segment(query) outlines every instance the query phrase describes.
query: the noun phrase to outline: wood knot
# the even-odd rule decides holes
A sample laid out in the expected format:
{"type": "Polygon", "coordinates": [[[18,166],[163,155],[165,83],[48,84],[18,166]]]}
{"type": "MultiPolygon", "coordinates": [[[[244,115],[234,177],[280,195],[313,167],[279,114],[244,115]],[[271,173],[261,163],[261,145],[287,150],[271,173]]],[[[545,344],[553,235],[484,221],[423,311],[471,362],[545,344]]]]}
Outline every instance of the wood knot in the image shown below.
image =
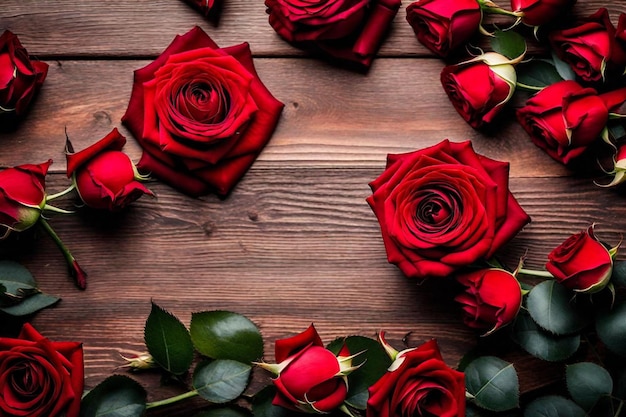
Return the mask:
{"type": "Polygon", "coordinates": [[[208,237],[210,237],[214,232],[216,228],[214,223],[210,221],[208,221],[204,223],[203,222],[202,227],[204,234],[208,237]]]}
{"type": "Polygon", "coordinates": [[[98,124],[103,125],[110,125],[111,123],[111,118],[107,111],[96,111],[93,115],[94,118],[98,124]]]}
{"type": "Polygon", "coordinates": [[[254,211],[249,211],[247,214],[249,219],[254,222],[256,222],[258,219],[258,213],[254,211]]]}

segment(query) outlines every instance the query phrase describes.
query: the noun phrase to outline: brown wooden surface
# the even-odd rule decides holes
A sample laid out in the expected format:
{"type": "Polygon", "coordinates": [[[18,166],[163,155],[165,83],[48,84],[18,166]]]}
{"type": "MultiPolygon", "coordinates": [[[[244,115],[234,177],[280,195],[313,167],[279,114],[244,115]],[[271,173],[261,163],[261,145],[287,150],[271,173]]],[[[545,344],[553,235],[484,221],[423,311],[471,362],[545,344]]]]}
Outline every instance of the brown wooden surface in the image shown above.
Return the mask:
{"type": "MultiPolygon", "coordinates": [[[[75,216],[54,216],[50,222],[89,274],[87,291],[78,291],[69,279],[63,258],[47,235],[28,233],[2,247],[2,256],[25,263],[45,291],[64,297],[57,306],[39,313],[32,321],[38,330],[51,339],[84,341],[87,388],[91,388],[122,365],[119,355],[143,350],[143,326],[153,300],[188,323],[192,312],[223,308],[245,314],[261,327],[266,343],[266,360],[272,361],[274,340],[302,331],[313,321],[325,341],[349,334],[372,336],[383,328],[396,346],[408,332],[413,345],[436,336],[448,363],[453,367],[477,336],[461,323],[460,314],[445,286],[433,279],[418,287],[387,262],[378,224],[365,199],[369,194],[368,183],[383,171],[386,154],[412,151],[449,138],[456,141],[471,139],[478,152],[511,163],[511,190],[534,221],[500,252],[511,263],[527,252],[527,266],[541,268],[549,251],[570,235],[595,222],[601,237],[615,243],[626,230],[626,195],[593,186],[593,174],[577,174],[555,162],[533,145],[512,117],[511,109],[489,133],[473,131],[455,112],[441,88],[438,75],[444,64],[418,43],[405,19],[404,3],[377,60],[365,76],[310,57],[281,40],[269,26],[262,1],[227,0],[217,27],[183,3],[176,0],[141,0],[125,1],[68,0],[46,1],[4,0],[0,9],[0,30],[9,29],[17,34],[30,53],[50,63],[49,75],[31,112],[15,132],[1,134],[0,168],[55,159],[47,182],[50,193],[66,188],[64,153],[65,127],[76,149],[83,149],[117,126],[130,139],[124,150],[136,161],[141,149],[119,122],[129,100],[133,70],[143,66],[162,51],[173,38],[198,24],[222,46],[249,41],[261,79],[286,106],[274,137],[249,172],[228,198],[189,198],[156,181],[149,184],[159,198],[142,198],[126,211],[112,216],[81,209],[75,216]]],[[[614,16],[626,10],[626,2],[579,1],[575,13],[586,16],[604,4],[614,16]]],[[[160,387],[157,375],[136,376],[156,400],[181,392],[177,387],[160,387]]],[[[535,378],[533,363],[518,353],[524,392],[544,385],[545,380],[535,378]]],[[[187,416],[204,405],[200,400],[155,412],[153,416],[187,416]]],[[[255,371],[257,386],[267,377],[255,371]]]]}

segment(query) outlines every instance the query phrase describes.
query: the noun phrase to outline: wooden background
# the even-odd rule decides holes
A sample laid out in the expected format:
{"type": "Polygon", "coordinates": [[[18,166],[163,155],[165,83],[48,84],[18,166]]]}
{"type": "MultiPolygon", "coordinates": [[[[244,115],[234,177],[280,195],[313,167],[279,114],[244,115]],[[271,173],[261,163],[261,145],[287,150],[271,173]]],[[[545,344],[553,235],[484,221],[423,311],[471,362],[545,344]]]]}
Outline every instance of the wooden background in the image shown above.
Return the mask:
{"type": "MultiPolygon", "coordinates": [[[[511,163],[511,190],[533,220],[500,254],[513,263],[526,252],[528,267],[542,268],[548,252],[570,235],[596,222],[599,236],[614,244],[626,230],[626,195],[594,186],[594,173],[579,174],[558,164],[533,145],[508,110],[490,132],[473,131],[454,110],[438,82],[444,63],[419,44],[405,19],[407,2],[402,5],[388,38],[368,74],[357,73],[311,57],[280,39],[269,25],[262,0],[226,0],[218,26],[212,24],[180,0],[3,0],[0,10],[0,30],[11,29],[32,55],[50,64],[48,77],[26,120],[12,133],[1,133],[0,168],[54,159],[47,182],[50,194],[64,189],[69,183],[65,175],[64,128],[78,151],[98,140],[116,126],[129,138],[125,150],[137,162],[141,150],[120,121],[130,97],[133,71],[154,59],[174,38],[199,24],[221,47],[249,41],[261,80],[286,107],[274,136],[255,164],[229,197],[223,200],[211,195],[194,200],[156,181],[147,184],[159,198],[142,198],[125,211],[114,215],[81,209],[73,216],[55,216],[49,221],[89,275],[87,291],[78,291],[68,276],[64,258],[43,232],[27,233],[2,246],[1,256],[26,264],[44,291],[64,298],[56,307],[41,312],[31,321],[40,332],[54,340],[84,341],[87,389],[119,370],[121,355],[143,350],[143,326],[153,300],[188,324],[192,312],[222,308],[245,314],[260,326],[265,339],[266,360],[273,361],[273,341],[302,331],[313,321],[325,342],[350,333],[373,337],[382,328],[397,347],[408,332],[411,346],[436,337],[447,362],[454,367],[466,349],[475,343],[478,336],[464,326],[447,284],[433,279],[420,286],[404,278],[396,267],[387,263],[378,223],[364,199],[371,193],[367,184],[384,170],[386,154],[406,152],[434,144],[446,138],[457,141],[472,139],[477,152],[511,163]]],[[[578,1],[574,14],[587,16],[602,6],[608,7],[614,20],[626,9],[626,1],[578,1]]],[[[182,392],[179,387],[160,387],[158,374],[134,375],[150,392],[151,401],[182,392]]],[[[515,352],[525,393],[546,383],[533,377],[536,363],[515,352]]],[[[149,414],[156,416],[187,416],[205,404],[196,400],[149,414]]],[[[266,374],[255,370],[257,386],[267,380],[266,374]]],[[[594,159],[583,163],[595,168],[594,159]]],[[[4,332],[13,330],[4,322],[4,332]]]]}

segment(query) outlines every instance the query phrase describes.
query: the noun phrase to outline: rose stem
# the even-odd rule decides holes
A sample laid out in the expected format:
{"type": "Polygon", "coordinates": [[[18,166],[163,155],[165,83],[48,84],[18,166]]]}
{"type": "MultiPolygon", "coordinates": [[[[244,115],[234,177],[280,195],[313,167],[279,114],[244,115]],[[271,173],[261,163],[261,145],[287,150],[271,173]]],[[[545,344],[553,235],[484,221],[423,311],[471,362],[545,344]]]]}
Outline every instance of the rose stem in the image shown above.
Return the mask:
{"type": "Polygon", "coordinates": [[[40,217],[39,221],[44,229],[51,237],[63,254],[65,258],[69,268],[72,276],[75,278],[77,286],[82,289],[85,289],[86,285],[86,274],[82,270],[69,250],[65,245],[60,238],[48,223],[43,217],[40,217]]]}
{"type": "Polygon", "coordinates": [[[534,276],[547,278],[551,279],[555,277],[550,273],[546,271],[534,270],[530,269],[520,268],[517,272],[521,274],[534,276]]]}
{"type": "Polygon", "coordinates": [[[46,201],[50,201],[63,196],[69,193],[75,189],[75,184],[72,184],[66,189],[60,192],[46,197],[46,201]]]}
{"type": "Polygon", "coordinates": [[[184,399],[191,398],[199,394],[197,390],[193,390],[188,392],[169,398],[162,400],[151,402],[146,404],[146,409],[149,409],[167,405],[172,404],[184,399]]]}

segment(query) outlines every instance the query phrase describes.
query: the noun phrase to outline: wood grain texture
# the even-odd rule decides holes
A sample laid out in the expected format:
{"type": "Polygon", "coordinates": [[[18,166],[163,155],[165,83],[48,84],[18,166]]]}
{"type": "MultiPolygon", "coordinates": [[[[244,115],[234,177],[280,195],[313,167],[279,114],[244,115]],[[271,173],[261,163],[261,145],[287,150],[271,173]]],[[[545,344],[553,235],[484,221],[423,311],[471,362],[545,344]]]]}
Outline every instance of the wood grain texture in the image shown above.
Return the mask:
{"type": "MultiPolygon", "coordinates": [[[[125,151],[136,161],[142,150],[120,122],[131,92],[133,71],[151,62],[175,36],[198,24],[222,46],[249,41],[260,76],[271,92],[286,105],[275,135],[245,177],[225,200],[212,195],[192,199],[155,180],[148,184],[158,198],[143,197],[122,213],[106,214],[79,207],[75,216],[54,215],[49,221],[88,273],[88,289],[82,293],[73,286],[60,252],[41,230],[32,230],[0,243],[0,256],[26,264],[46,292],[62,296],[63,301],[32,319],[37,329],[52,340],[81,340],[84,344],[87,389],[120,370],[121,356],[143,351],[143,328],[153,300],[188,323],[193,312],[221,308],[244,313],[262,328],[266,360],[272,361],[274,340],[298,333],[314,322],[324,341],[351,334],[371,336],[383,328],[394,345],[401,347],[406,336],[411,347],[436,336],[446,360],[453,367],[478,337],[463,325],[450,283],[432,279],[418,286],[387,261],[378,223],[364,199],[371,193],[367,184],[383,172],[386,154],[407,152],[435,144],[446,137],[456,141],[470,139],[478,152],[495,159],[511,161],[511,191],[534,221],[498,253],[511,266],[526,254],[528,268],[542,268],[548,252],[572,234],[596,222],[600,238],[615,245],[626,229],[626,209],[623,192],[598,188],[592,182],[601,178],[592,159],[582,174],[563,167],[536,148],[514,120],[512,106],[491,130],[479,132],[470,128],[453,109],[441,88],[438,75],[445,64],[420,45],[405,20],[404,2],[377,60],[367,74],[355,73],[311,57],[281,40],[269,26],[262,0],[227,0],[218,26],[211,25],[181,0],[86,0],[3,1],[0,11],[0,30],[13,29],[31,53],[50,63],[49,75],[27,119],[15,131],[0,133],[0,168],[55,159],[47,182],[50,193],[64,189],[69,183],[65,173],[64,128],[79,151],[117,127],[129,138],[125,151]]],[[[506,358],[517,362],[524,393],[531,393],[560,378],[560,366],[544,366],[515,348],[506,358]]],[[[161,385],[158,373],[133,376],[149,390],[151,401],[181,393],[182,387],[161,385]]],[[[206,406],[201,400],[150,412],[150,416],[189,416],[206,406]]],[[[588,15],[608,2],[596,0],[577,3],[575,16],[588,15]]],[[[607,5],[614,18],[626,9],[626,0],[607,5]]],[[[255,370],[252,391],[268,382],[268,376],[255,370]]],[[[8,323],[0,321],[0,332],[8,332],[8,323]]],[[[65,208],[75,208],[69,198],[62,203],[65,208]]],[[[496,351],[505,341],[493,338],[496,351]]]]}

